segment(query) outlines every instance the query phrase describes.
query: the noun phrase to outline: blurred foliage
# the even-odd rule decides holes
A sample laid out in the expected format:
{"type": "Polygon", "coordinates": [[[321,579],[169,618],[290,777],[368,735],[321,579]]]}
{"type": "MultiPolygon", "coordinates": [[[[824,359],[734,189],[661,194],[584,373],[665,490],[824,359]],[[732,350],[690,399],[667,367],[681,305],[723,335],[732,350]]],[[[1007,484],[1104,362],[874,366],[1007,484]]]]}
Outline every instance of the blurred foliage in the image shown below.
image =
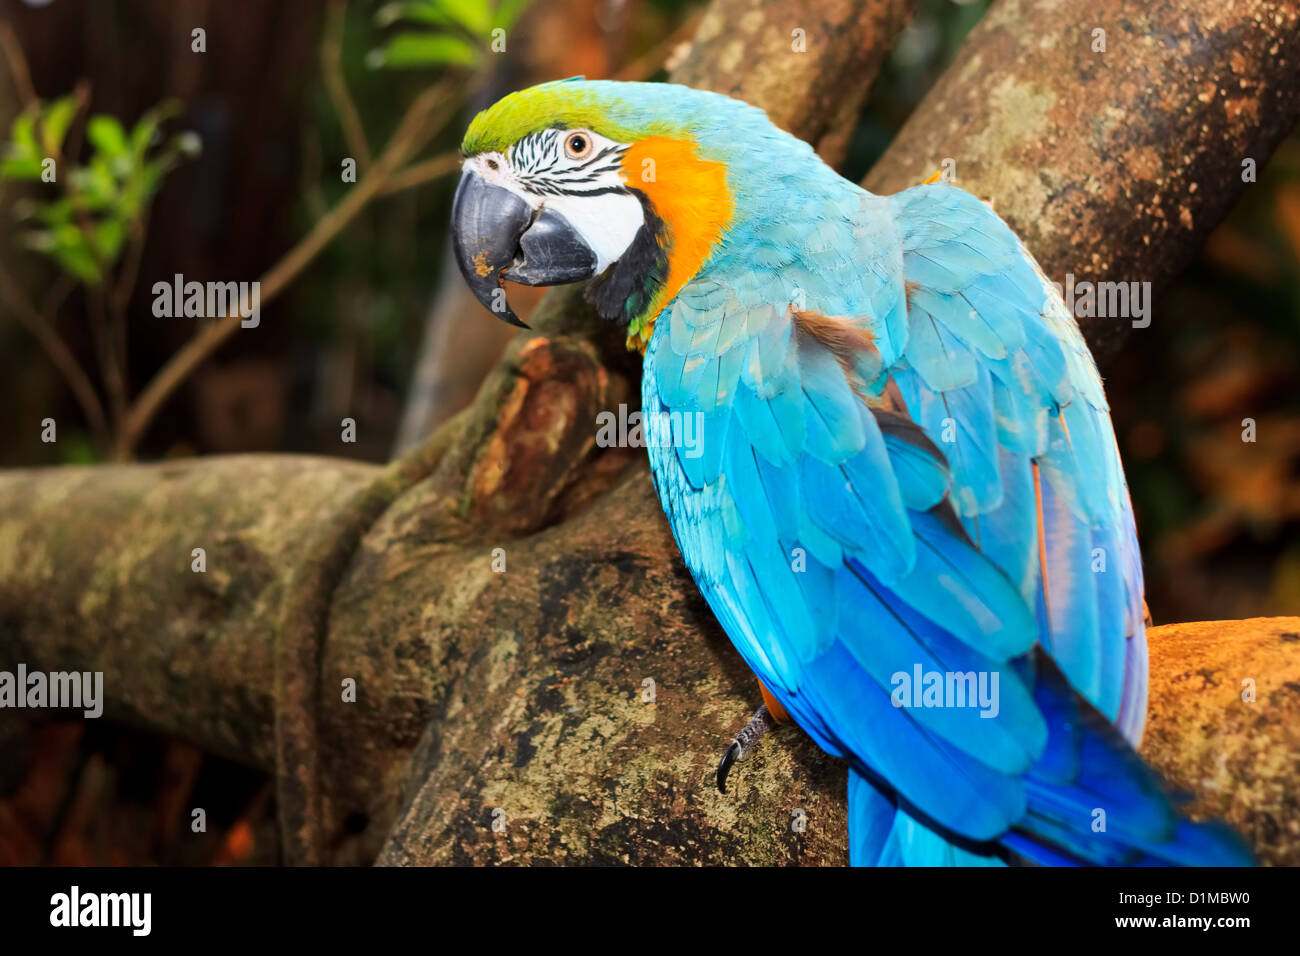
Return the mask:
{"type": "Polygon", "coordinates": [[[401,23],[406,29],[390,37],[383,47],[371,51],[366,62],[373,67],[404,68],[425,68],[447,66],[479,67],[489,53],[489,45],[513,25],[528,5],[529,0],[501,0],[493,5],[479,0],[403,0],[382,6],[375,14],[375,23],[382,28],[401,23]],[[416,24],[424,29],[411,30],[416,24]]]}
{"type": "Polygon", "coordinates": [[[92,149],[88,161],[78,166],[75,157],[64,157],[65,142],[78,111],[76,96],[69,95],[24,111],[14,119],[0,169],[0,178],[10,181],[63,182],[60,199],[29,199],[12,204],[16,219],[31,224],[21,238],[27,248],[51,257],[61,268],[86,285],[98,286],[118,262],[128,238],[147,216],[149,206],[167,173],[185,157],[199,154],[198,136],[186,132],[162,139],[161,123],[181,113],[178,103],[168,101],[145,113],[129,131],[113,115],[93,115],[86,124],[85,135],[92,149]]]}
{"type": "MultiPolygon", "coordinates": [[[[386,457],[397,418],[400,390],[405,386],[423,329],[431,294],[439,279],[438,264],[445,236],[453,182],[450,176],[441,184],[432,184],[378,200],[320,253],[311,270],[288,294],[299,322],[299,358],[290,380],[291,393],[308,412],[309,422],[287,439],[289,450],[318,450],[322,434],[335,434],[342,410],[364,406],[362,442],[343,451],[372,459],[386,457]],[[369,443],[377,426],[388,430],[369,443]],[[350,370],[346,381],[340,381],[341,369],[350,370]]],[[[341,69],[372,143],[389,137],[410,98],[429,83],[429,73],[412,70],[400,74],[376,69],[372,55],[379,36],[374,13],[353,2],[347,8],[342,36],[341,69]]],[[[318,81],[311,83],[300,133],[304,155],[303,190],[296,211],[299,232],[304,232],[354,187],[339,178],[336,158],[351,152],[325,87],[318,81]]],[[[463,90],[450,92],[457,113],[425,152],[437,154],[458,148],[463,90]]],[[[337,442],[330,441],[330,453],[339,453],[337,442]]]]}

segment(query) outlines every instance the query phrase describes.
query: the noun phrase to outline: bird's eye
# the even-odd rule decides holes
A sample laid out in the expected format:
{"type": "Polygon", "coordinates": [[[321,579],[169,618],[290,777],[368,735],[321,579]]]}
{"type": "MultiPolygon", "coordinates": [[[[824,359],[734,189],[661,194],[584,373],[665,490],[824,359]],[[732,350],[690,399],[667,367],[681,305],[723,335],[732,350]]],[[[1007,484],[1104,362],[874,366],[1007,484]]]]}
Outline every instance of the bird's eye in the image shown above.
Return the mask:
{"type": "Polygon", "coordinates": [[[591,153],[593,146],[592,136],[584,131],[575,131],[567,134],[564,141],[564,150],[566,157],[572,160],[580,160],[585,158],[591,153]]]}

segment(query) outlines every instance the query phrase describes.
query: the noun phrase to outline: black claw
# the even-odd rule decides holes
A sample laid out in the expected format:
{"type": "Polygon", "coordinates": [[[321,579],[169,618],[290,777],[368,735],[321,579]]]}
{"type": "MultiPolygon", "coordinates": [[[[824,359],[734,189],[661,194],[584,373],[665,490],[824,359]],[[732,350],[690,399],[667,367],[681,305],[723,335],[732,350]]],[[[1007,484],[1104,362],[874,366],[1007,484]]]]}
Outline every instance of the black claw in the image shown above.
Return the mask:
{"type": "Polygon", "coordinates": [[[717,772],[717,783],[720,793],[726,795],[726,781],[730,770],[740,753],[741,748],[739,742],[733,741],[724,753],[719,764],[717,772]]]}

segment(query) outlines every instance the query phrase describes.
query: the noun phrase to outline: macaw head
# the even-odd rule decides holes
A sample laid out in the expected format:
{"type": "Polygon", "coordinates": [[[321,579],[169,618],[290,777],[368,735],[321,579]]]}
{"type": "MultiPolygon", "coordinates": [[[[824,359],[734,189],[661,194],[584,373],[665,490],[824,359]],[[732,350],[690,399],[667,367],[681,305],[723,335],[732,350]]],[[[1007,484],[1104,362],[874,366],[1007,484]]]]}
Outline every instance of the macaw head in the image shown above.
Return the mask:
{"type": "Polygon", "coordinates": [[[733,223],[740,185],[735,170],[748,132],[756,126],[778,134],[762,112],[730,98],[675,85],[577,80],[546,83],[508,95],[472,120],[462,144],[463,172],[453,205],[453,241],[459,267],[477,298],[504,320],[522,325],[507,302],[500,282],[505,279],[536,287],[594,279],[588,296],[605,318],[630,323],[630,340],[646,336],[655,315],[706,262],[733,223]]]}

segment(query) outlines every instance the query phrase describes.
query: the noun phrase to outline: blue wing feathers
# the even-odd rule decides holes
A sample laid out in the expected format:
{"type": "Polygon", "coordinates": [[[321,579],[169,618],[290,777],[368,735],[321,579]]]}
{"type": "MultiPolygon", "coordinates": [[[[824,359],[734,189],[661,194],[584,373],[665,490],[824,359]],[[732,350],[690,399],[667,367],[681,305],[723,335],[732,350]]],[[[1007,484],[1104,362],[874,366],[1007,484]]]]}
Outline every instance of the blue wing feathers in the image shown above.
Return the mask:
{"type": "Polygon", "coordinates": [[[851,862],[891,865],[998,865],[1003,858],[1036,863],[1238,862],[1246,859],[1236,839],[1217,828],[1188,824],[1132,749],[1141,734],[1147,688],[1141,570],[1129,501],[1099,378],[1079,333],[1020,242],[986,205],[951,186],[926,186],[878,200],[839,180],[805,212],[793,210],[750,243],[734,235],[661,315],[646,354],[643,410],[700,415],[700,450],[658,441],[664,425],[647,428],[655,480],[688,567],[742,655],[794,719],[829,753],[848,756],[851,862]],[[919,673],[998,676],[997,707],[895,705],[898,676],[919,673]],[[847,357],[800,331],[796,307],[859,323],[875,344],[847,357]]]}
{"type": "Polygon", "coordinates": [[[908,363],[921,377],[926,386],[933,391],[942,392],[971,385],[978,376],[978,365],[975,353],[953,333],[948,325],[941,322],[914,302],[907,349],[905,353],[908,363]]]}
{"type": "Polygon", "coordinates": [[[941,467],[929,453],[904,439],[893,435],[886,435],[884,440],[902,500],[906,508],[913,511],[926,511],[938,505],[946,496],[952,485],[946,467],[941,467]]]}

